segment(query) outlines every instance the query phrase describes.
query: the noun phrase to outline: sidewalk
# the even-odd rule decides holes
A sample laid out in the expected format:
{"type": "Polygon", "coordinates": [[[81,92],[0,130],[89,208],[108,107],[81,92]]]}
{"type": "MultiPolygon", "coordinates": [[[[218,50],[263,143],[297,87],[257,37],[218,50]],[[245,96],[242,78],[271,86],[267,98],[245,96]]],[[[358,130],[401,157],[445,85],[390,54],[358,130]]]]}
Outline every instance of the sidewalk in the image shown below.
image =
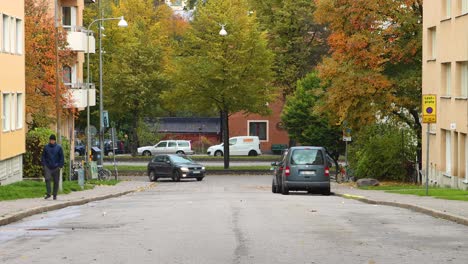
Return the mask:
{"type": "Polygon", "coordinates": [[[38,198],[13,200],[9,201],[0,201],[0,225],[6,225],[32,215],[63,208],[70,206],[80,205],[95,201],[116,197],[138,191],[142,191],[155,185],[154,183],[147,182],[127,181],[123,181],[114,186],[97,186],[90,190],[75,192],[64,195],[59,195],[57,200],[38,198]]]}
{"type": "Polygon", "coordinates": [[[468,226],[468,202],[464,201],[447,200],[430,197],[389,193],[384,191],[372,190],[363,190],[343,184],[332,183],[332,190],[336,195],[357,200],[368,203],[373,204],[385,205],[399,207],[408,209],[429,215],[435,217],[444,219],[468,226]]]}

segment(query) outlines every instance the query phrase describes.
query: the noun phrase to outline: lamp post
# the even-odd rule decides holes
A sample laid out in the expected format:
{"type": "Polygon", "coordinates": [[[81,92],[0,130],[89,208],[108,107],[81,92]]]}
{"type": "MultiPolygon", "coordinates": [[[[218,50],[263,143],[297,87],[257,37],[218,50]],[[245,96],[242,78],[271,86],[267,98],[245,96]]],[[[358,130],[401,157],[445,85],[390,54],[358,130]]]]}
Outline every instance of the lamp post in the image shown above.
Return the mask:
{"type": "MultiPolygon", "coordinates": [[[[125,21],[123,16],[119,17],[113,18],[103,18],[97,19],[91,22],[88,27],[86,32],[87,36],[87,87],[87,142],[87,155],[86,162],[88,170],[89,168],[89,163],[91,155],[91,146],[90,123],[90,91],[89,93],[90,87],[90,70],[89,66],[90,62],[89,41],[90,29],[93,24],[97,22],[100,22],[110,20],[119,20],[118,26],[121,27],[127,27],[128,23],[125,21]]],[[[102,124],[102,113],[100,110],[100,121],[102,124]]],[[[102,87],[99,88],[102,89],[102,87]]]]}

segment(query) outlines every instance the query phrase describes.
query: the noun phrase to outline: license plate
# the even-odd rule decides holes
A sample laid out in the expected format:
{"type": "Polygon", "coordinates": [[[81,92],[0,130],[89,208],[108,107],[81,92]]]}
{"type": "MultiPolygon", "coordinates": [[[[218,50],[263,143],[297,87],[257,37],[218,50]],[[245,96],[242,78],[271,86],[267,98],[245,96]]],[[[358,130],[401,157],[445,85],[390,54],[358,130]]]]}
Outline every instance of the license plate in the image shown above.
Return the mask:
{"type": "Polygon", "coordinates": [[[315,175],[315,171],[301,171],[301,173],[299,174],[304,175],[315,175]]]}
{"type": "Polygon", "coordinates": [[[202,172],[198,171],[193,171],[193,174],[200,174],[202,172]]]}

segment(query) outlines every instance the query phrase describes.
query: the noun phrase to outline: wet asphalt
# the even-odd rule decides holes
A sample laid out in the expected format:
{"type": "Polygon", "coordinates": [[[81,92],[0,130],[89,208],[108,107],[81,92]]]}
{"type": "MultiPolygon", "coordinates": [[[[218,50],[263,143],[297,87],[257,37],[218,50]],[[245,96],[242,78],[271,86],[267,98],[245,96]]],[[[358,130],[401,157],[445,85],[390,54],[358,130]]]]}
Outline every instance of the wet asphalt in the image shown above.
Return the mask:
{"type": "Polygon", "coordinates": [[[267,176],[207,176],[203,182],[185,181],[176,183],[169,181],[159,182],[157,186],[147,191],[34,216],[13,224],[0,227],[0,263],[202,263],[341,263],[468,263],[468,227],[403,209],[366,204],[334,196],[308,195],[304,193],[297,193],[287,196],[271,193],[270,186],[271,178],[267,176]]]}

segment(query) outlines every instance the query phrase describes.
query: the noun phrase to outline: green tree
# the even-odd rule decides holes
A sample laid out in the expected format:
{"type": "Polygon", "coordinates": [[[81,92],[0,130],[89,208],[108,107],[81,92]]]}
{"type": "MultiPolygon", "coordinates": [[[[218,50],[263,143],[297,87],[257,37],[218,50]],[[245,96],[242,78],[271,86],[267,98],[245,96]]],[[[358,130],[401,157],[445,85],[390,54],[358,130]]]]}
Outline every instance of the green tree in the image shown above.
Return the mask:
{"type": "Polygon", "coordinates": [[[321,146],[326,147],[331,157],[336,161],[338,160],[340,153],[343,153],[344,147],[342,140],[341,130],[339,126],[331,125],[329,119],[324,114],[317,111],[317,107],[320,102],[323,88],[316,72],[312,72],[298,82],[296,90],[293,94],[288,96],[281,117],[287,131],[291,139],[295,140],[304,145],[321,146]]]}
{"type": "Polygon", "coordinates": [[[327,32],[323,26],[315,22],[313,15],[316,8],[315,1],[307,0],[251,0],[250,5],[257,15],[261,24],[262,29],[268,32],[269,47],[275,54],[274,68],[276,75],[275,85],[282,88],[285,95],[293,93],[295,89],[298,80],[305,77],[320,61],[322,56],[326,54],[328,47],[326,42],[327,32]]]}
{"type": "Polygon", "coordinates": [[[192,26],[187,32],[182,42],[179,55],[175,60],[173,76],[174,88],[163,93],[165,100],[171,103],[173,109],[182,103],[190,105],[194,111],[216,110],[221,114],[223,123],[224,160],[225,169],[229,167],[229,114],[241,111],[256,113],[268,113],[266,105],[274,97],[274,90],[271,85],[273,73],[271,69],[273,61],[273,54],[267,47],[266,35],[260,31],[256,17],[248,15],[248,6],[246,0],[235,0],[229,1],[211,0],[203,4],[199,3],[192,26]],[[220,24],[224,24],[229,35],[223,36],[219,34],[221,28],[220,24]]]}

